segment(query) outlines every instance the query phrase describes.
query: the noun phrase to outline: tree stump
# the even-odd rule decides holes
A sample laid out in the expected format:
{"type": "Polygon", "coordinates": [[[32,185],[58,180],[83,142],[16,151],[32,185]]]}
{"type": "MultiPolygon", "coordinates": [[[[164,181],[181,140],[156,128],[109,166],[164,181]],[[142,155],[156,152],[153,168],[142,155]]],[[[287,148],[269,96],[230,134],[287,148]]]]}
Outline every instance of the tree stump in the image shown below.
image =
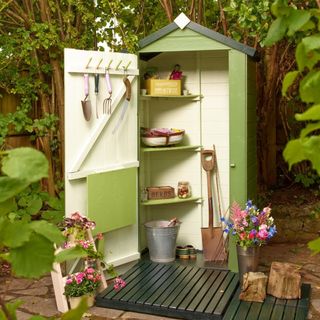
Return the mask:
{"type": "Polygon", "coordinates": [[[250,301],[259,302],[263,302],[266,296],[266,291],[267,281],[268,277],[263,273],[261,272],[247,272],[249,273],[245,273],[243,277],[243,281],[242,290],[239,296],[239,300],[250,301]]]}
{"type": "Polygon", "coordinates": [[[272,262],[271,267],[267,289],[267,293],[275,297],[283,299],[296,299],[301,297],[301,276],[299,272],[299,266],[294,264],[288,263],[272,262]]]}

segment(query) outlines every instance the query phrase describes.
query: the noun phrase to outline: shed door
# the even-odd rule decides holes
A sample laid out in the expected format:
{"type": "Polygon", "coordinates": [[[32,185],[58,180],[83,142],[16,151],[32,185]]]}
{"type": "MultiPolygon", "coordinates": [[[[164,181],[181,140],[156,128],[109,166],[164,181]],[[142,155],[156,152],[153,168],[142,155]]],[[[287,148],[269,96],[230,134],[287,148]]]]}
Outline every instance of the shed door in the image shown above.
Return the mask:
{"type": "Polygon", "coordinates": [[[107,261],[116,265],[138,259],[137,190],[137,170],[138,166],[137,131],[137,56],[130,54],[65,49],[65,166],[66,216],[70,216],[76,210],[97,222],[96,232],[105,233],[107,261]],[[84,73],[89,75],[89,95],[87,99],[91,102],[91,117],[88,122],[84,116],[81,102],[85,97],[84,73]],[[111,115],[106,104],[103,108],[103,101],[109,97],[108,89],[105,77],[107,67],[112,89],[111,115]],[[123,81],[124,77],[128,77],[132,87],[132,97],[125,110],[125,96],[126,88],[123,81]],[[99,93],[95,93],[94,74],[99,74],[99,93]]]}

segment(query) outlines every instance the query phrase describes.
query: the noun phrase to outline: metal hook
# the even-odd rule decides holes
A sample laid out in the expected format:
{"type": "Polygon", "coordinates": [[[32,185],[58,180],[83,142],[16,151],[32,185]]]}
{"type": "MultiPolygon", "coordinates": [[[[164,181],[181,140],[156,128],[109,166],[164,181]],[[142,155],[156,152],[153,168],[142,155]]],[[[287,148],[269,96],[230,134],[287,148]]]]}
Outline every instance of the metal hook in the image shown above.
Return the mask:
{"type": "Polygon", "coordinates": [[[104,69],[109,70],[113,61],[113,59],[111,59],[108,65],[108,66],[104,69]]]}
{"type": "Polygon", "coordinates": [[[121,59],[116,68],[116,70],[119,70],[119,66],[121,65],[122,61],[121,59]]]}
{"type": "Polygon", "coordinates": [[[129,61],[127,65],[122,67],[125,69],[123,70],[127,71],[132,61],[129,61]]]}
{"type": "Polygon", "coordinates": [[[91,56],[86,66],[86,70],[89,66],[91,61],[92,61],[92,58],[91,56]]]}
{"type": "Polygon", "coordinates": [[[101,58],[101,59],[96,67],[96,69],[99,69],[101,62],[102,64],[103,58],[101,58]]]}

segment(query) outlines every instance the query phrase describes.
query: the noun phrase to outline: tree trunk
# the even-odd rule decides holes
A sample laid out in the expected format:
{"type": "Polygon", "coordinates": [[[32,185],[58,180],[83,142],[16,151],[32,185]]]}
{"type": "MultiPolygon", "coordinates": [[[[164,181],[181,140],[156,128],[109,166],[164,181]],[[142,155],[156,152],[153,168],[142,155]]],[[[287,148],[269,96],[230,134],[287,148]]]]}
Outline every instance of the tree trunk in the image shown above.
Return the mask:
{"type": "Polygon", "coordinates": [[[266,296],[266,292],[267,280],[268,278],[264,273],[260,272],[247,272],[249,273],[245,273],[243,277],[243,281],[242,290],[239,297],[240,300],[249,301],[259,302],[263,302],[266,296]]]}
{"type": "Polygon", "coordinates": [[[280,299],[299,299],[301,296],[301,276],[298,270],[299,270],[300,266],[288,263],[272,262],[269,278],[267,293],[276,297],[280,299]]]}
{"type": "Polygon", "coordinates": [[[279,75],[279,71],[277,66],[278,60],[278,46],[274,46],[266,49],[263,59],[258,68],[257,81],[259,85],[259,90],[258,97],[260,97],[260,101],[258,101],[258,116],[259,120],[258,127],[258,148],[259,180],[259,185],[270,187],[275,185],[277,181],[277,168],[276,155],[277,151],[276,140],[276,115],[277,101],[279,101],[279,90],[277,87],[277,83],[279,75]]]}

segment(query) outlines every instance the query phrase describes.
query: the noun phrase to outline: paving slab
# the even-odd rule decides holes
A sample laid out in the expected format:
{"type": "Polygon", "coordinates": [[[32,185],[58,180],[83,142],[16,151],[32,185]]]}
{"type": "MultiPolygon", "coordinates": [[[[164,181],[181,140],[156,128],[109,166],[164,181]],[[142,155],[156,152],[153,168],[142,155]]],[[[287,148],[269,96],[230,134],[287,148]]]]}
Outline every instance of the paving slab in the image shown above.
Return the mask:
{"type": "Polygon", "coordinates": [[[42,285],[42,287],[26,289],[22,290],[10,291],[13,293],[19,295],[25,295],[38,296],[42,296],[46,295],[49,291],[48,287],[43,287],[42,285]]]}

